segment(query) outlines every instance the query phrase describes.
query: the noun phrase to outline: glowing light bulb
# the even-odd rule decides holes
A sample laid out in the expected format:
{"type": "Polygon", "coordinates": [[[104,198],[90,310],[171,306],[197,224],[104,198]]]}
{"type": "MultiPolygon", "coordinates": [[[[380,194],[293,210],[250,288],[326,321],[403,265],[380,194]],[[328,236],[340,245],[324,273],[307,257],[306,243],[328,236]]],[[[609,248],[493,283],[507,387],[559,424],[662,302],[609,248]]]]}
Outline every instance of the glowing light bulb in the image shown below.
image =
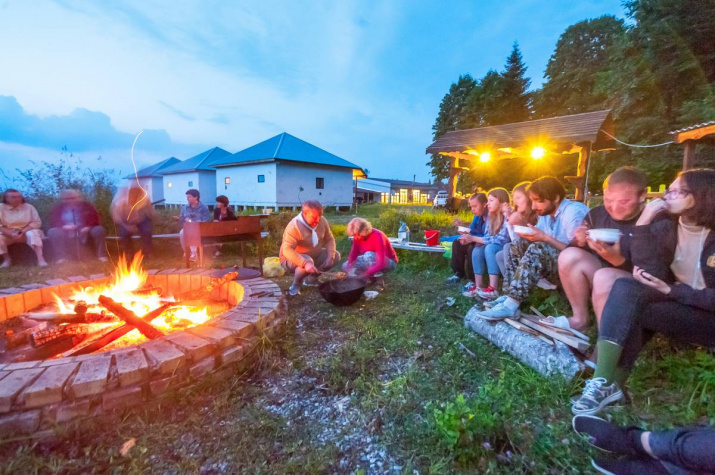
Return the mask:
{"type": "Polygon", "coordinates": [[[489,152],[484,152],[479,155],[479,160],[484,163],[489,161],[491,158],[491,156],[489,152]]]}

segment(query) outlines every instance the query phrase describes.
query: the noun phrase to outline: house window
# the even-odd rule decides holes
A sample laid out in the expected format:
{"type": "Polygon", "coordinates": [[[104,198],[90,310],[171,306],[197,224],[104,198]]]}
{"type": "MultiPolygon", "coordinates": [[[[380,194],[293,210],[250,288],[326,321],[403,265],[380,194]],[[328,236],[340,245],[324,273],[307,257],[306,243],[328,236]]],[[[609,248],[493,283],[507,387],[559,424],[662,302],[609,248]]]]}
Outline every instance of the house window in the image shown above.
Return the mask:
{"type": "Polygon", "coordinates": [[[408,201],[408,190],[406,189],[400,189],[399,192],[399,203],[402,204],[406,204],[408,201]]]}
{"type": "Polygon", "coordinates": [[[224,181],[226,185],[230,184],[231,180],[230,181],[230,177],[225,177],[225,180],[224,181]]]}
{"type": "Polygon", "coordinates": [[[258,183],[264,183],[265,181],[265,175],[258,175],[258,183]]]}
{"type": "Polygon", "coordinates": [[[316,189],[324,189],[324,178],[318,177],[316,177],[316,189]]]}
{"type": "Polygon", "coordinates": [[[167,185],[168,188],[172,188],[172,184],[170,181],[167,185]]]}
{"type": "Polygon", "coordinates": [[[193,181],[188,181],[188,185],[189,187],[193,187],[193,181]]]}

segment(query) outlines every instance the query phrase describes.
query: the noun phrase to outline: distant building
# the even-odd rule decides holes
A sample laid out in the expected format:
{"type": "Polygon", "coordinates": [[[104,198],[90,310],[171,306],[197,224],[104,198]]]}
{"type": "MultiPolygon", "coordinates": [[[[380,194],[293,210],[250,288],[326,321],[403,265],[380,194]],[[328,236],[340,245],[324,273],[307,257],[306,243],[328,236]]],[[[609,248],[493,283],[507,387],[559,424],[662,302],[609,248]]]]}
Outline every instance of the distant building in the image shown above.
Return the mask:
{"type": "Polygon", "coordinates": [[[234,154],[226,156],[210,164],[216,171],[218,192],[227,196],[232,205],[244,207],[297,207],[307,200],[318,200],[325,206],[349,206],[353,205],[354,178],[366,176],[361,167],[287,133],[282,133],[234,154]]]}
{"type": "Polygon", "coordinates": [[[128,186],[136,185],[138,180],[140,186],[147,191],[152,202],[158,202],[164,200],[164,195],[163,176],[161,173],[164,169],[181,162],[178,158],[171,157],[160,162],[142,169],[138,170],[136,174],[130,174],[124,177],[127,181],[128,186]]]}
{"type": "Polygon", "coordinates": [[[358,180],[357,197],[358,202],[368,203],[373,202],[378,202],[386,204],[429,204],[434,198],[437,192],[446,188],[440,183],[435,184],[415,182],[410,180],[403,180],[374,178],[370,178],[358,180]]]}
{"type": "Polygon", "coordinates": [[[164,197],[167,205],[186,204],[186,190],[191,189],[198,189],[201,195],[201,201],[208,205],[213,205],[217,194],[216,168],[211,167],[213,163],[231,155],[228,151],[218,147],[214,147],[195,156],[162,169],[164,197]]]}

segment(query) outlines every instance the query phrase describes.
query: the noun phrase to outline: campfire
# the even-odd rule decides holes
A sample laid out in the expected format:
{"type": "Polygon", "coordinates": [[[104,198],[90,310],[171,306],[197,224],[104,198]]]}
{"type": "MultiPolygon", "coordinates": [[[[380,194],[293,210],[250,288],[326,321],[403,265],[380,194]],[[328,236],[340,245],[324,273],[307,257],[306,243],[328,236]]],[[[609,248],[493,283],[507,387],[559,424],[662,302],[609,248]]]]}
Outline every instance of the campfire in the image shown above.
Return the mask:
{"type": "Polygon", "coordinates": [[[142,267],[143,256],[139,252],[130,263],[123,257],[120,257],[111,281],[84,287],[80,286],[69,295],[61,297],[55,294],[55,302],[32,310],[20,315],[16,327],[24,328],[20,330],[6,329],[6,348],[0,362],[13,362],[74,356],[126,347],[204,323],[214,316],[227,310],[229,306],[226,301],[214,301],[209,298],[212,291],[235,278],[237,273],[228,273],[222,277],[213,279],[204,287],[178,295],[166,295],[163,289],[147,283],[148,274],[142,267]]]}

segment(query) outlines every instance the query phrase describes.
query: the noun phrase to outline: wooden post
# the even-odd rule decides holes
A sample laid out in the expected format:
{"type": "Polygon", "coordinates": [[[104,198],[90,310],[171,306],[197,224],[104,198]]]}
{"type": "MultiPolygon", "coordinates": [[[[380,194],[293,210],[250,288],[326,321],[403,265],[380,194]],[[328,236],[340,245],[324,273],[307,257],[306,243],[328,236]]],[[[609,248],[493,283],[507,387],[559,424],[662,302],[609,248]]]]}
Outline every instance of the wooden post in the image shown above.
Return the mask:
{"type": "Polygon", "coordinates": [[[587,190],[587,182],[586,184],[588,166],[591,154],[591,143],[589,142],[580,145],[579,156],[577,168],[577,177],[583,178],[576,183],[575,184],[575,200],[584,202],[586,198],[585,194],[587,190]]]}
{"type": "Polygon", "coordinates": [[[458,175],[460,171],[457,167],[457,158],[450,157],[450,173],[447,190],[449,198],[454,198],[456,195],[457,186],[458,182],[458,175]]]}
{"type": "Polygon", "coordinates": [[[686,140],[684,143],[684,150],[683,163],[682,167],[683,171],[694,168],[695,152],[695,146],[696,144],[694,140],[686,140]]]}

